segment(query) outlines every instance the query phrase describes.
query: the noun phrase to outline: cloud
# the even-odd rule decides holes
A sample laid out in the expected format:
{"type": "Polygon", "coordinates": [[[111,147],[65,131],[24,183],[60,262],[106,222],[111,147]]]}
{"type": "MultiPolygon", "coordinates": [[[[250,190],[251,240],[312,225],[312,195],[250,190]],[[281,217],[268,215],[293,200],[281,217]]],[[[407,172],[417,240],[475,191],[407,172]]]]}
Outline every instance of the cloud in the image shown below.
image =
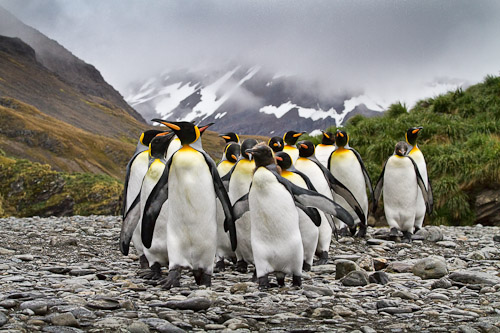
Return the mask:
{"type": "Polygon", "coordinates": [[[278,0],[274,1],[256,0],[234,1],[212,0],[202,1],[76,0],[70,1],[0,0],[0,4],[24,21],[56,40],[82,59],[95,65],[112,84],[122,91],[129,82],[169,69],[205,66],[215,67],[230,61],[263,66],[276,72],[293,73],[309,81],[317,81],[326,92],[355,89],[390,99],[400,95],[414,95],[419,88],[432,82],[438,77],[456,79],[461,82],[478,81],[487,74],[498,74],[500,67],[500,44],[497,40],[500,33],[500,2],[493,0],[421,1],[371,0],[338,1],[316,0],[302,1],[278,0]]]}

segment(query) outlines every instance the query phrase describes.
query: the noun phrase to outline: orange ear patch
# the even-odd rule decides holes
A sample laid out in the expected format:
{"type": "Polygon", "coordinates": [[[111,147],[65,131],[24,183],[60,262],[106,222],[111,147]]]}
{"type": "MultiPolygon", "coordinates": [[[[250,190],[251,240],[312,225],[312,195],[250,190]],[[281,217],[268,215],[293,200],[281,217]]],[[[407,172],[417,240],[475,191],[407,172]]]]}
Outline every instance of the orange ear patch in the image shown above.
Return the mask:
{"type": "Polygon", "coordinates": [[[330,136],[328,134],[324,133],[322,134],[328,139],[330,139],[330,136]]]}
{"type": "Polygon", "coordinates": [[[337,134],[342,137],[344,137],[344,134],[340,132],[337,134]]]}

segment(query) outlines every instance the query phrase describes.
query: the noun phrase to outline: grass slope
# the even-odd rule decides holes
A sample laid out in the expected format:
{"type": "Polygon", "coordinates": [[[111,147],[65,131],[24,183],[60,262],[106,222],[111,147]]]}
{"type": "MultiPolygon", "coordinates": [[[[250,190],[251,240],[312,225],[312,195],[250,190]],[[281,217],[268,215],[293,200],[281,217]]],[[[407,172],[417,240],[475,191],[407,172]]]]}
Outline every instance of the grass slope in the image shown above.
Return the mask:
{"type": "MultiPolygon", "coordinates": [[[[350,136],[350,146],[356,149],[361,155],[369,172],[374,186],[379,176],[384,163],[391,154],[397,141],[404,141],[404,135],[407,129],[413,126],[424,126],[419,136],[418,144],[426,159],[430,179],[433,186],[435,201],[434,211],[431,216],[430,223],[435,224],[468,225],[475,221],[474,203],[476,194],[481,190],[487,188],[496,189],[500,188],[500,77],[487,76],[482,83],[469,87],[465,92],[461,89],[431,98],[419,101],[409,112],[404,104],[398,103],[391,105],[383,117],[369,118],[358,116],[351,118],[344,128],[350,136]]],[[[311,138],[317,143],[321,137],[311,138]]],[[[336,131],[336,127],[329,130],[336,131]]]]}

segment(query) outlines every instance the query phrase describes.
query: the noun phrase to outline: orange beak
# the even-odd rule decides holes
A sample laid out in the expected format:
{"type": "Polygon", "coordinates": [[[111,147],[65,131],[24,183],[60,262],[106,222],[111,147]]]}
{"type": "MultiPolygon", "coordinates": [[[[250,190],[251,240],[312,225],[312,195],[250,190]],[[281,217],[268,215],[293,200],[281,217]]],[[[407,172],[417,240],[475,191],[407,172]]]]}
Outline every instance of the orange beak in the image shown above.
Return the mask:
{"type": "Polygon", "coordinates": [[[283,161],[283,158],[279,156],[276,156],[276,160],[281,161],[283,161]]]}
{"type": "Polygon", "coordinates": [[[180,127],[174,124],[173,124],[166,122],[160,121],[160,123],[174,130],[180,130],[180,127]]]}
{"type": "Polygon", "coordinates": [[[230,156],[235,160],[237,160],[237,157],[233,154],[230,156]]]}
{"type": "Polygon", "coordinates": [[[308,146],[305,144],[301,144],[300,146],[305,149],[308,149],[308,146]]]}

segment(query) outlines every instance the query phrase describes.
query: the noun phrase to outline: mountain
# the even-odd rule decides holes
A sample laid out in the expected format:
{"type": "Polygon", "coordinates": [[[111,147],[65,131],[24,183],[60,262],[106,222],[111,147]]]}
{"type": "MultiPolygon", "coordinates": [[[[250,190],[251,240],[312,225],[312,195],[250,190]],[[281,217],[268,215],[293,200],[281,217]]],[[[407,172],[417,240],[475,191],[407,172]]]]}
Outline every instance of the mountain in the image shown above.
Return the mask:
{"type": "Polygon", "coordinates": [[[131,83],[125,94],[127,102],[137,110],[148,120],[157,117],[165,119],[201,122],[215,122],[213,129],[219,131],[234,131],[240,133],[264,135],[281,135],[288,130],[301,130],[309,132],[324,129],[330,126],[343,124],[349,117],[359,114],[369,117],[379,115],[385,109],[364,95],[340,93],[333,95],[325,92],[319,84],[305,82],[295,76],[274,74],[259,67],[248,67],[236,65],[225,68],[213,68],[209,70],[184,70],[168,71],[140,82],[131,83]]]}

